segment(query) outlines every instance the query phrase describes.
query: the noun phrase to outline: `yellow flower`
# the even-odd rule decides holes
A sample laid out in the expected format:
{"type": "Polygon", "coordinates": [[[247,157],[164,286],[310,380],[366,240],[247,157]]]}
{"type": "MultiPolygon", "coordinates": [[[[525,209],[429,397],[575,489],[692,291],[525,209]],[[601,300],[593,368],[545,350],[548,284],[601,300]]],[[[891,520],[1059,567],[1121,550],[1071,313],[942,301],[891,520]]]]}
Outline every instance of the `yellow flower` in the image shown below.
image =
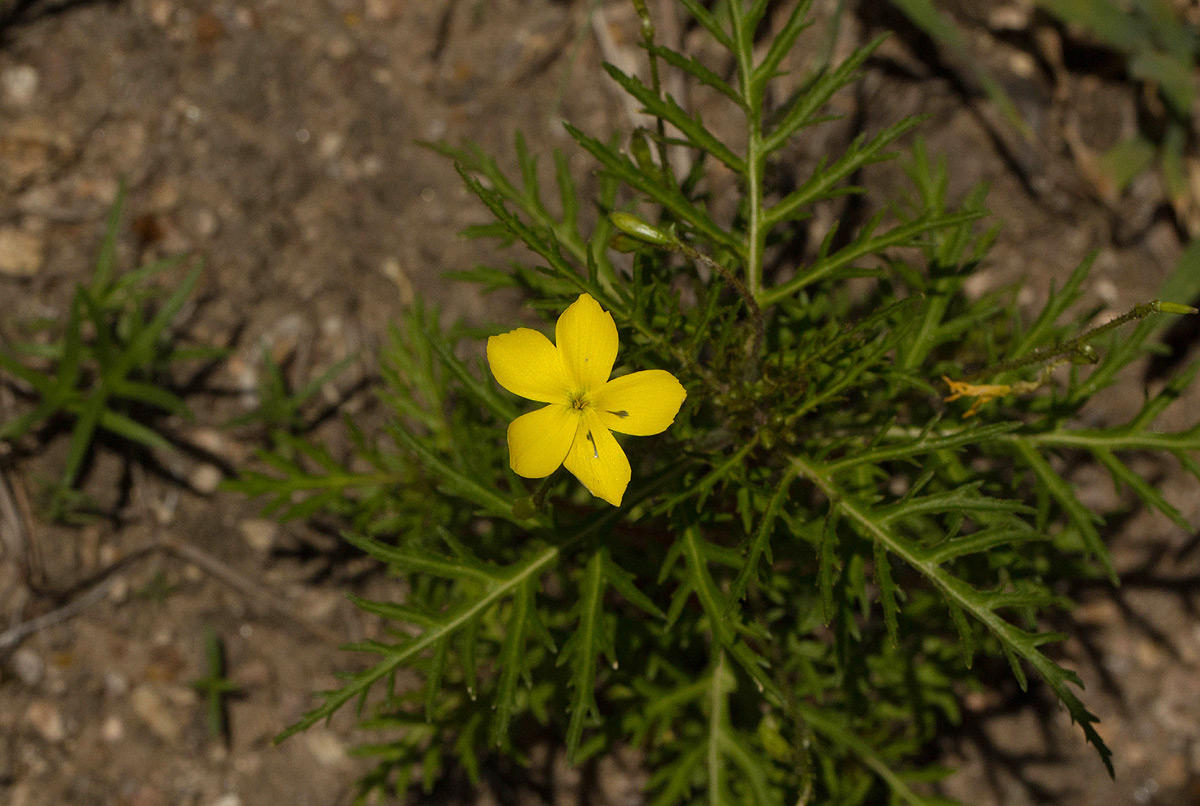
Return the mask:
{"type": "Polygon", "coordinates": [[[525,478],[545,478],[563,464],[592,494],[618,507],[632,475],[628,459],[610,431],[634,435],[656,435],[670,426],[687,394],[677,379],[665,370],[646,370],[609,380],[618,350],[618,333],[613,319],[589,294],[582,294],[558,319],[555,332],[557,346],[539,332],[524,327],[488,339],[487,354],[490,367],[498,383],[513,394],[550,405],[514,419],[507,431],[511,468],[525,478]]]}

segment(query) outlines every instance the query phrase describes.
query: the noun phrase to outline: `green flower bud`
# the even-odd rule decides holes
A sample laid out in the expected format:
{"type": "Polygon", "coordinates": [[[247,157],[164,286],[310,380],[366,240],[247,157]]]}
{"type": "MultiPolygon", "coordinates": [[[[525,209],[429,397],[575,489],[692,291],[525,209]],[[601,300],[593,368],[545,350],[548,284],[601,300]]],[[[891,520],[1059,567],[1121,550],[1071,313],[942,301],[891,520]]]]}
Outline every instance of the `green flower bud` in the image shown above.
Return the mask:
{"type": "Polygon", "coordinates": [[[1173,302],[1156,301],[1150,304],[1157,311],[1164,313],[1182,315],[1195,314],[1200,313],[1197,308],[1173,302]]]}
{"type": "Polygon", "coordinates": [[[661,246],[670,247],[675,245],[674,239],[666,233],[631,214],[620,211],[615,211],[609,214],[609,220],[619,231],[631,237],[641,241],[661,246]]]}

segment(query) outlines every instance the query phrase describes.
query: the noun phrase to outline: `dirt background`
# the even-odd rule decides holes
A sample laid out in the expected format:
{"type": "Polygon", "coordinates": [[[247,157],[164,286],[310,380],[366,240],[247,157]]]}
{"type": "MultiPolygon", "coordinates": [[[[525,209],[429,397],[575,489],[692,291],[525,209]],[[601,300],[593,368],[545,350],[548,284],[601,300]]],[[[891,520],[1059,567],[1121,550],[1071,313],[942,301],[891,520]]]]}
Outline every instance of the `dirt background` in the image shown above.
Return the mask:
{"type": "MultiPolygon", "coordinates": [[[[138,0],[94,2],[8,1],[0,11],[0,337],[12,340],[31,319],[63,320],[74,284],[86,279],[120,179],[130,187],[119,257],[124,268],[167,254],[196,254],[206,265],[195,307],[187,311],[190,337],[233,352],[189,397],[199,422],[172,424],[185,449],[148,467],[102,445],[89,467],[84,488],[110,509],[107,517],[80,529],[51,528],[35,516],[37,479],[54,476],[66,453],[63,439],[0,454],[4,486],[15,510],[0,520],[0,632],[75,602],[79,612],[0,651],[0,801],[14,806],[348,804],[360,764],[348,753],[357,739],[343,717],[274,748],[269,739],[311,705],[310,695],[356,664],[335,645],[373,630],[343,598],[345,591],[387,586],[371,565],[337,550],[336,540],[304,525],[278,527],[259,518],[256,504],[215,489],[220,478],[251,460],[261,436],[220,426],[253,404],[265,346],[298,384],[346,355],[364,355],[322,398],[370,421],[369,358],[396,312],[418,300],[440,303],[448,316],[478,321],[509,300],[483,302],[439,274],[496,258],[486,246],[456,237],[462,227],[487,220],[448,163],[414,141],[473,139],[512,168],[511,133],[522,129],[536,154],[564,147],[580,179],[591,169],[558,125],[562,117],[599,136],[629,128],[632,115],[599,68],[603,59],[636,65],[635,22],[625,3],[582,0],[138,0]],[[211,740],[192,681],[205,675],[205,631],[220,635],[239,696],[229,701],[229,744],[211,740]],[[122,565],[97,589],[85,584],[116,561],[122,565]]],[[[954,195],[983,180],[1004,230],[972,293],[1024,277],[1023,304],[1033,306],[1091,250],[1100,250],[1086,298],[1115,314],[1150,298],[1179,256],[1189,228],[1187,211],[1172,209],[1152,173],[1119,198],[1095,174],[1096,153],[1135,131],[1144,103],[1112,58],[1032,11],[1028,4],[964,1],[951,6],[974,51],[995,71],[1035,133],[1034,146],[1015,137],[973,88],[969,70],[942,55],[880,2],[851,3],[834,48],[840,56],[886,27],[900,31],[869,64],[865,83],[833,102],[845,119],[799,138],[785,167],[800,176],[816,158],[908,114],[930,114],[920,133],[952,166],[954,195]]],[[[1126,582],[1119,592],[1100,585],[1075,590],[1082,606],[1059,626],[1072,634],[1060,655],[1080,671],[1115,757],[1118,778],[1111,782],[1077,730],[1036,691],[968,696],[964,726],[944,741],[945,759],[964,768],[945,785],[946,792],[973,804],[1200,804],[1200,555],[1190,537],[1159,517],[1142,513],[1109,535],[1126,582]]],[[[503,788],[432,803],[579,803],[569,773],[554,787],[503,788]]],[[[1193,525],[1200,523],[1200,494],[1173,468],[1145,467],[1193,525]]],[[[668,0],[652,4],[664,39],[704,55],[707,48],[668,0]]],[[[1136,374],[1092,408],[1097,423],[1127,416],[1144,394],[1136,374]]],[[[590,803],[640,804],[630,775],[605,766],[590,803]]],[[[1118,503],[1107,478],[1083,468],[1075,480],[1091,506],[1118,503]]],[[[872,205],[900,184],[895,165],[869,175],[872,205]]],[[[823,44],[820,23],[800,41],[791,66],[807,65],[823,44]]],[[[0,420],[24,405],[8,389],[0,394],[0,420]]],[[[701,95],[692,99],[718,127],[730,123],[701,95]]],[[[1195,395],[1167,414],[1168,426],[1181,427],[1195,395]]],[[[833,204],[812,221],[816,236],[840,213],[833,204]]],[[[836,2],[816,0],[816,17],[828,19],[836,2]]]]}

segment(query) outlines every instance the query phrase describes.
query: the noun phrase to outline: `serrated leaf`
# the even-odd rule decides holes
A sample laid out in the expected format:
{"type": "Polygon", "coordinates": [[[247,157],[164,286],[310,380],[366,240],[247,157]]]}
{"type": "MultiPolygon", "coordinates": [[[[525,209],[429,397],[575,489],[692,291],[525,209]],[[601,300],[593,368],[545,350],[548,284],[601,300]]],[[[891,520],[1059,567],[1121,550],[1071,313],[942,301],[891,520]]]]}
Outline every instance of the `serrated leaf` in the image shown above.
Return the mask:
{"type": "Polygon", "coordinates": [[[719,92],[733,102],[744,109],[746,105],[740,94],[729,84],[717,74],[693,57],[686,56],[671,49],[658,45],[651,45],[646,48],[652,55],[690,75],[702,84],[719,92]]]}
{"type": "Polygon", "coordinates": [[[846,520],[866,539],[882,543],[887,551],[927,579],[951,605],[960,608],[981,623],[996,637],[1009,660],[1018,681],[1024,689],[1025,677],[1020,662],[1024,660],[1032,666],[1067,708],[1073,720],[1081,725],[1087,739],[1095,748],[1111,774],[1111,752],[1093,726],[1097,719],[1084,706],[1069,686],[1076,678],[1037,649],[1038,643],[1030,633],[1015,626],[995,613],[988,603],[988,594],[977,590],[939,566],[924,559],[920,548],[898,532],[881,523],[871,506],[858,502],[856,498],[834,483],[819,464],[793,457],[792,461],[802,475],[814,483],[830,498],[838,500],[846,520]]]}
{"type": "Polygon", "coordinates": [[[342,533],[343,539],[372,557],[408,573],[428,574],[444,578],[470,581],[488,586],[500,581],[499,570],[489,568],[482,563],[461,557],[450,558],[417,548],[403,548],[387,544],[368,536],[347,531],[342,533]]]}
{"type": "Polygon", "coordinates": [[[861,193],[862,189],[843,187],[841,183],[868,165],[890,159],[895,156],[884,151],[890,144],[922,122],[923,118],[912,117],[906,118],[882,131],[868,141],[864,135],[857,136],[845,153],[831,165],[819,164],[804,184],[768,208],[764,214],[768,227],[794,219],[806,208],[818,201],[849,193],[861,193]]]}
{"type": "Polygon", "coordinates": [[[759,90],[770,80],[779,74],[779,67],[783,60],[792,49],[800,34],[813,23],[807,19],[812,0],[801,0],[793,9],[779,31],[772,36],[768,49],[754,70],[753,81],[759,90]]]}
{"type": "Polygon", "coordinates": [[[606,549],[603,553],[605,578],[609,584],[629,602],[657,619],[665,619],[666,614],[634,584],[634,576],[622,568],[614,562],[606,549]]]}
{"type": "Polygon", "coordinates": [[[708,153],[725,164],[736,173],[745,175],[746,171],[745,161],[736,155],[698,120],[690,115],[669,95],[661,97],[635,77],[626,74],[612,64],[604,63],[603,68],[625,91],[641,102],[647,113],[670,123],[682,132],[692,146],[708,153]]]}
{"type": "Polygon", "coordinates": [[[600,716],[594,693],[597,661],[600,652],[612,653],[611,638],[606,632],[602,623],[605,582],[605,555],[599,550],[592,554],[583,572],[576,610],[577,624],[558,659],[557,665],[572,664],[569,684],[573,692],[568,710],[570,714],[566,738],[569,763],[576,764],[584,728],[600,716]]]}
{"type": "Polygon", "coordinates": [[[830,255],[824,256],[786,282],[765,290],[759,303],[765,307],[771,306],[811,285],[862,258],[877,255],[889,248],[900,246],[915,246],[923,235],[941,228],[953,226],[980,218],[981,213],[970,212],[922,217],[914,221],[900,224],[879,235],[862,234],[851,243],[830,255]]]}
{"type": "Polygon", "coordinates": [[[1011,437],[1010,441],[1025,464],[1029,466],[1042,486],[1059,505],[1080,534],[1090,555],[1102,564],[1114,585],[1119,582],[1108,550],[1096,526],[1101,520],[1094,512],[1083,505],[1068,484],[1053,469],[1048,461],[1027,441],[1018,437],[1011,437]]]}
{"type": "Polygon", "coordinates": [[[837,91],[857,80],[862,66],[886,39],[887,35],[881,35],[855,51],[850,57],[832,69],[823,73],[800,88],[789,102],[785,104],[763,141],[764,152],[771,153],[782,147],[799,129],[817,122],[816,116],[837,91]]]}
{"type": "Polygon", "coordinates": [[[874,544],[874,576],[879,589],[879,596],[883,611],[885,624],[891,643],[895,646],[898,641],[898,618],[899,608],[897,602],[898,590],[891,573],[890,562],[885,545],[877,539],[874,544]]]}
{"type": "Polygon", "coordinates": [[[374,650],[386,656],[383,661],[346,679],[342,687],[324,694],[322,703],[308,712],[272,740],[277,743],[331,716],[347,703],[366,696],[372,687],[427,650],[477,621],[479,617],[499,602],[531,584],[529,580],[536,580],[559,559],[558,547],[549,547],[535,553],[507,569],[501,580],[446,612],[437,625],[426,630],[419,635],[403,639],[397,644],[378,643],[374,650]]]}
{"type": "Polygon", "coordinates": [[[770,552],[770,539],[773,526],[783,504],[787,497],[790,486],[795,477],[794,472],[790,469],[785,472],[769,502],[754,536],[749,542],[741,568],[731,587],[727,597],[726,612],[735,609],[747,590],[750,581],[756,572],[760,557],[770,552]]]}
{"type": "Polygon", "coordinates": [[[533,603],[534,592],[528,578],[515,588],[512,598],[512,608],[505,623],[505,636],[497,661],[499,672],[492,705],[493,715],[489,728],[489,742],[496,747],[507,742],[509,722],[516,707],[516,688],[525,667],[524,650],[528,621],[533,603]]]}
{"type": "Polygon", "coordinates": [[[702,210],[694,205],[675,188],[656,183],[628,158],[598,140],[587,135],[569,124],[564,124],[569,134],[615,176],[628,184],[631,188],[657,202],[670,211],[673,216],[688,224],[712,243],[723,247],[738,255],[743,255],[744,245],[741,240],[720,227],[702,210]]]}

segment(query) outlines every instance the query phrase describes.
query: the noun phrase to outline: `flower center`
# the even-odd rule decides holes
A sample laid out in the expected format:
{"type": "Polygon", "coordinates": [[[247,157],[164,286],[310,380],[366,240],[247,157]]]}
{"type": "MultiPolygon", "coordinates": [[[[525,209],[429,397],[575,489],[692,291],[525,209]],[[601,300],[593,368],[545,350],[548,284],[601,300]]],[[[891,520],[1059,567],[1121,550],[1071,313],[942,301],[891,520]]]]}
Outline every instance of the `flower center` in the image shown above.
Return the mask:
{"type": "Polygon", "coordinates": [[[577,411],[582,412],[592,405],[585,392],[573,392],[569,397],[572,409],[577,411]]]}

